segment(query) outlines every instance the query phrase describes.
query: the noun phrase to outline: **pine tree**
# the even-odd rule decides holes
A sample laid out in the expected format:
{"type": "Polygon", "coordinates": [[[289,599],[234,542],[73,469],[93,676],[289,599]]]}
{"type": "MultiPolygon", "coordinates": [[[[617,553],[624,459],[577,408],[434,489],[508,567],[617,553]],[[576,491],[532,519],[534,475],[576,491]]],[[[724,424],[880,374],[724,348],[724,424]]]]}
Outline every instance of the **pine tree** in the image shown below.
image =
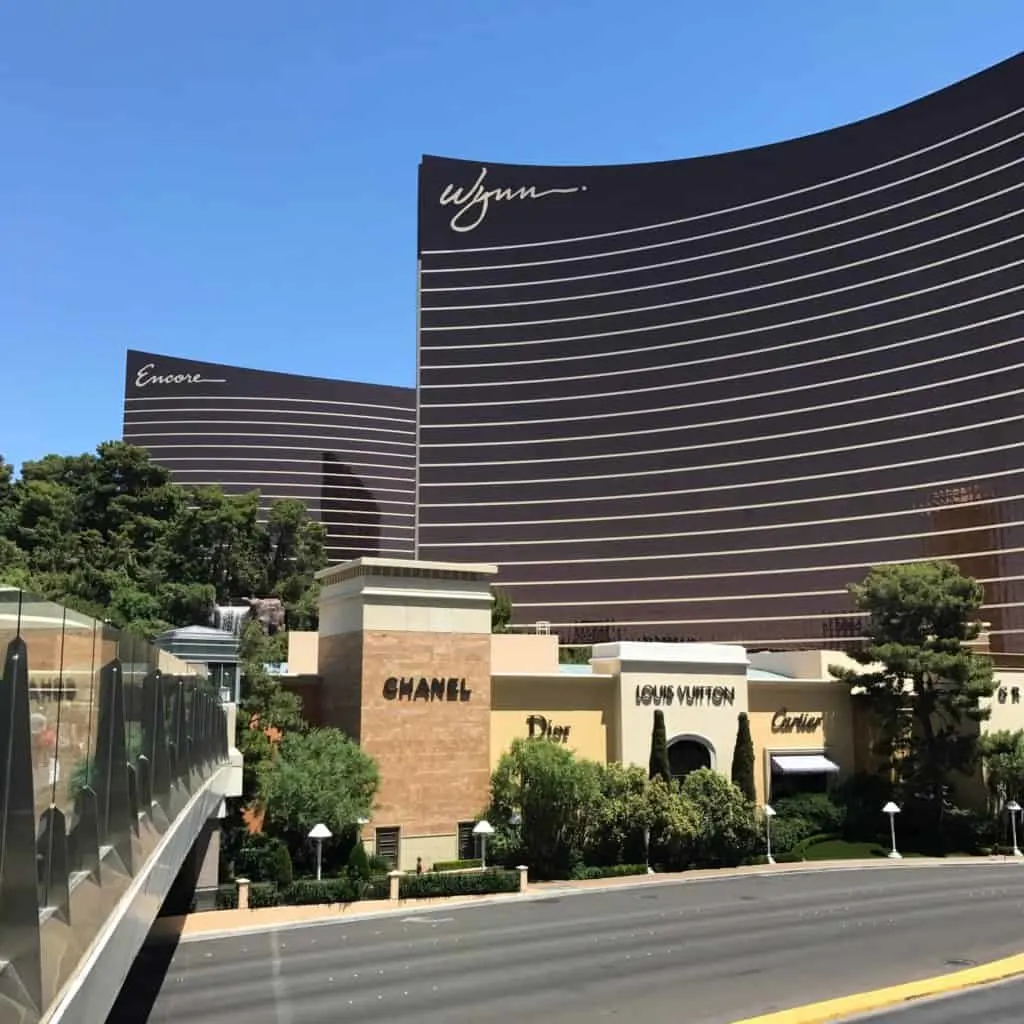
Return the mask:
{"type": "Polygon", "coordinates": [[[744,711],[738,715],[738,724],[731,769],[731,780],[751,803],[756,802],[755,775],[755,757],[748,716],[744,711]]]}
{"type": "Polygon", "coordinates": [[[666,730],[663,711],[655,709],[652,735],[649,774],[650,778],[660,777],[667,782],[671,782],[672,776],[668,754],[666,730]]]}

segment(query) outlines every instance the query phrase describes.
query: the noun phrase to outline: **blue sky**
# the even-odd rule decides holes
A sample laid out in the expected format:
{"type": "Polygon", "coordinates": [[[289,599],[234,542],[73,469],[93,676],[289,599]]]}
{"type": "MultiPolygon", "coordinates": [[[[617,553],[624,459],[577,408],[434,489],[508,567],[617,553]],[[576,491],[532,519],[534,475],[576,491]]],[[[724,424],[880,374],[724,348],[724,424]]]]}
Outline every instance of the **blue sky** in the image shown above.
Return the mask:
{"type": "Polygon", "coordinates": [[[1019,0],[865,0],[856,3],[660,0],[515,0],[503,4],[418,0],[378,3],[347,0],[218,0],[141,3],[136,0],[22,0],[0,14],[0,453],[17,464],[53,451],[79,453],[120,434],[124,351],[130,347],[285,371],[404,385],[414,384],[415,184],[421,153],[524,163],[610,163],[670,159],[762,144],[855,121],[935,90],[1016,53],[1024,42],[1024,4],[1019,0]]]}

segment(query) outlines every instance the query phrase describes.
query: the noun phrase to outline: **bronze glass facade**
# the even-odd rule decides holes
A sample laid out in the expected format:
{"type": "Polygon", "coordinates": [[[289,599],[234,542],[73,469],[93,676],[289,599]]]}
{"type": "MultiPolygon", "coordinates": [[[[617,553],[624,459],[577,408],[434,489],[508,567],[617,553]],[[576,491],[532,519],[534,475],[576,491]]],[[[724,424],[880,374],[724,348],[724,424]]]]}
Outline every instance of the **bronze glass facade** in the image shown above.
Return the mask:
{"type": "Polygon", "coordinates": [[[984,582],[995,650],[1024,651],[1024,57],[1018,56],[964,82],[878,117],[795,141],[712,157],[642,165],[586,167],[514,166],[425,157],[420,167],[417,553],[419,558],[497,563],[520,625],[546,620],[569,641],[654,638],[741,642],[753,646],[837,644],[858,630],[844,587],[873,564],[950,556],[984,582]]]}
{"type": "Polygon", "coordinates": [[[125,379],[124,440],[148,449],[156,462],[169,468],[178,483],[218,485],[231,494],[259,489],[263,511],[274,499],[300,499],[326,528],[328,553],[333,563],[368,554],[411,558],[413,550],[415,455],[415,393],[413,389],[348,382],[241,368],[129,350],[125,379]]]}

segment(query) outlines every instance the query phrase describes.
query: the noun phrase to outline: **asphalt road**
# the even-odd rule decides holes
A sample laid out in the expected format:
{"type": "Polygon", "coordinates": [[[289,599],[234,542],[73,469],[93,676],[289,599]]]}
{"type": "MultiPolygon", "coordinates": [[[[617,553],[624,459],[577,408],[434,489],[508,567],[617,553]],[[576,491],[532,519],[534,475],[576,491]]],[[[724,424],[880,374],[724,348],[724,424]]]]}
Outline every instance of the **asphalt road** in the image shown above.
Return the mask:
{"type": "Polygon", "coordinates": [[[973,1024],[978,1021],[987,1024],[1019,1024],[1024,1018],[1024,982],[1012,981],[976,989],[955,996],[909,1004],[899,1010],[855,1018],[858,1024],[973,1024]]]}
{"type": "Polygon", "coordinates": [[[600,1020],[684,1019],[689,1024],[721,1024],[747,1016],[939,974],[1024,950],[1024,864],[987,866],[904,867],[753,876],[578,894],[556,893],[539,900],[459,909],[445,908],[335,924],[184,943],[173,953],[150,1013],[145,988],[161,981],[159,950],[140,960],[108,1024],[197,1021],[207,1024],[343,1024],[347,1021],[429,1024],[470,1024],[514,1020],[575,1024],[600,1020]]]}

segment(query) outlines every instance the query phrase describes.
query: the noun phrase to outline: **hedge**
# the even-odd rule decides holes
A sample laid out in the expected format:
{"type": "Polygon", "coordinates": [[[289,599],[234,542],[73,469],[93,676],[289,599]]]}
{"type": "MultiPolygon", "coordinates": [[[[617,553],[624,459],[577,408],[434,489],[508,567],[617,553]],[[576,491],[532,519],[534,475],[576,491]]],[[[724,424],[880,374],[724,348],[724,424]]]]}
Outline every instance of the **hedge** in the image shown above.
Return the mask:
{"type": "Polygon", "coordinates": [[[478,858],[476,859],[471,859],[444,861],[435,862],[432,866],[432,871],[438,872],[468,870],[481,868],[483,864],[482,860],[478,858]]]}
{"type": "Polygon", "coordinates": [[[478,873],[465,873],[443,874],[434,872],[403,876],[400,880],[399,894],[401,899],[412,899],[464,895],[478,895],[519,891],[519,871],[513,871],[489,869],[478,873]]]}
{"type": "Polygon", "coordinates": [[[648,866],[644,864],[620,864],[600,867],[582,867],[574,869],[570,876],[574,880],[581,880],[643,875],[648,874],[648,866]]]}

